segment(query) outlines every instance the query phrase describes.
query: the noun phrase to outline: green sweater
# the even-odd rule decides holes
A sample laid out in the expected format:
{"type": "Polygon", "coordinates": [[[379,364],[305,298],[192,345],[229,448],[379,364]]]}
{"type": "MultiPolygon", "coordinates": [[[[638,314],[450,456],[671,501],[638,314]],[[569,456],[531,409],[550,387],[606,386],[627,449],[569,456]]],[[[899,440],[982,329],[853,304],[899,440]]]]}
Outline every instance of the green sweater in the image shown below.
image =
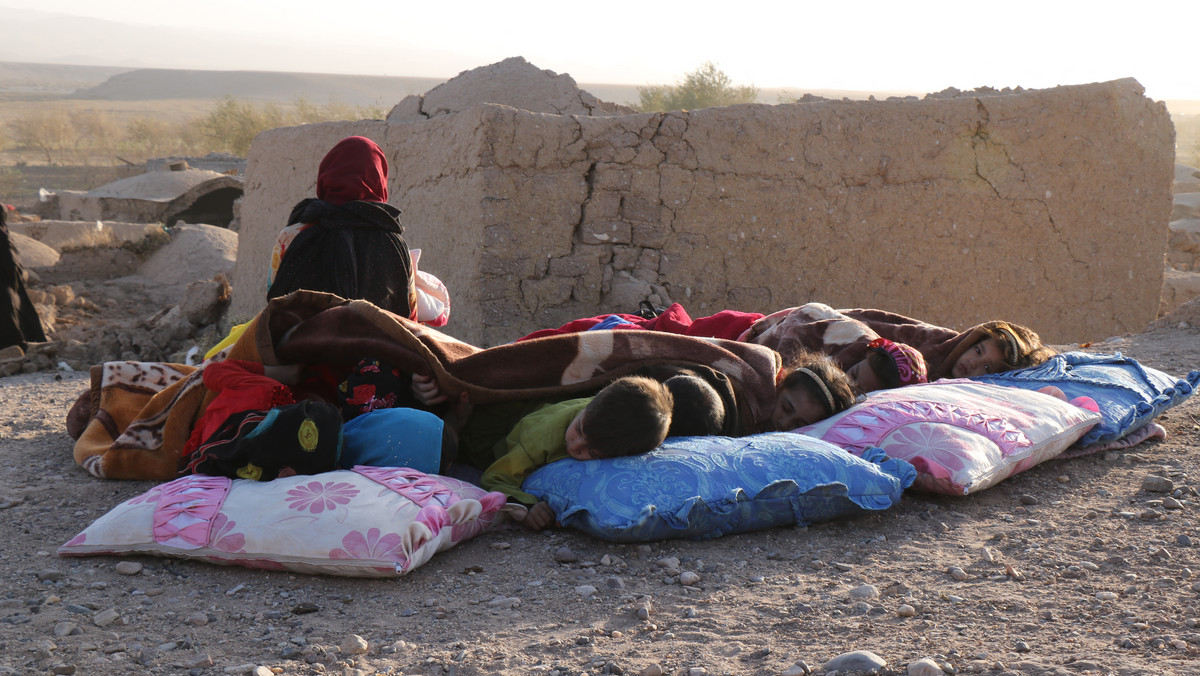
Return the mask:
{"type": "Polygon", "coordinates": [[[520,489],[524,479],[539,467],[568,457],[566,450],[565,434],[572,421],[592,400],[592,396],[543,406],[522,418],[503,441],[494,446],[495,461],[483,473],[481,484],[484,489],[503,493],[511,499],[529,506],[537,503],[538,499],[520,489]]]}

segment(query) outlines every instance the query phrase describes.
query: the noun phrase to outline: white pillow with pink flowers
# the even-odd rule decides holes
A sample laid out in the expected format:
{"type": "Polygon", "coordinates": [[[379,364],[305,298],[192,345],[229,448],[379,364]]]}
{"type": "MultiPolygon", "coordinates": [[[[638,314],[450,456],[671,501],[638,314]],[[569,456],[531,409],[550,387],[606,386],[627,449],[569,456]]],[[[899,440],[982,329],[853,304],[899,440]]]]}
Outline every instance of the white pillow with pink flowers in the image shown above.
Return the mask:
{"type": "Polygon", "coordinates": [[[952,495],[963,495],[980,491],[1063,452],[1102,419],[1098,413],[1040,392],[965,380],[945,380],[870,393],[866,400],[830,418],[795,431],[823,439],[857,455],[871,447],[881,447],[889,456],[909,461],[919,472],[912,489],[952,495]]]}
{"type": "Polygon", "coordinates": [[[195,475],[162,484],[110,510],[58,550],[61,556],[144,554],[196,559],[255,568],[352,576],[388,577],[402,575],[428,561],[434,554],[471,538],[498,523],[506,514],[505,496],[447,477],[426,474],[407,468],[357,466],[352,470],[286,477],[266,482],[195,475]]]}

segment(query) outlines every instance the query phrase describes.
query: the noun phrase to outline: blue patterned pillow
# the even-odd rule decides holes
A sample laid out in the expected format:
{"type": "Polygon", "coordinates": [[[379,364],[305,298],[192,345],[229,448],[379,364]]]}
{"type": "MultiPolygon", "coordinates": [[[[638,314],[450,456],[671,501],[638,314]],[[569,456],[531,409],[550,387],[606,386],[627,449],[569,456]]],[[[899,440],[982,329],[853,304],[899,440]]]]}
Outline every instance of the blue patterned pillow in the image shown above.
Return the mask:
{"type": "Polygon", "coordinates": [[[1144,366],[1132,358],[1074,352],[1068,352],[1054,357],[1041,365],[1021,370],[976,377],[971,380],[1035,390],[1050,385],[1060,387],[1069,399],[1081,396],[1091,397],[1099,406],[1103,420],[1077,441],[1075,446],[1085,446],[1120,439],[1143,426],[1168,409],[1186,400],[1200,380],[1200,371],[1191,371],[1185,379],[1176,378],[1158,370],[1144,366]]]}
{"type": "Polygon", "coordinates": [[[794,433],[769,433],[737,438],[713,436],[669,438],[663,445],[646,455],[581,462],[569,458],[541,467],[523,482],[523,490],[549,503],[561,523],[609,541],[640,542],[672,538],[704,539],[784,525],[807,524],[871,510],[884,510],[896,504],[917,473],[908,462],[889,458],[879,449],[869,449],[860,459],[822,440],[794,433]]]}

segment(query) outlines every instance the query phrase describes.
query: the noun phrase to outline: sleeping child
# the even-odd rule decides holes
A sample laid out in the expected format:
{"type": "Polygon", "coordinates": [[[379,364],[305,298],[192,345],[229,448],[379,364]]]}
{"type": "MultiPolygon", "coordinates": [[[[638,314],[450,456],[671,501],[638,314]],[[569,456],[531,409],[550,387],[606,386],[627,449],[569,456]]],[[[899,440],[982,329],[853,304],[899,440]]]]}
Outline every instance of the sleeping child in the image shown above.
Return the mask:
{"type": "Polygon", "coordinates": [[[663,442],[671,423],[673,400],[671,392],[661,383],[649,378],[634,376],[616,379],[593,396],[568,400],[543,406],[522,418],[503,441],[493,447],[494,462],[484,471],[481,484],[484,489],[504,493],[510,500],[530,507],[523,524],[533,530],[541,530],[552,524],[555,516],[548,504],[521,490],[521,483],[537,468],[561,459],[587,460],[635,455],[648,452],[663,442]]]}
{"type": "Polygon", "coordinates": [[[885,338],[875,338],[868,343],[867,356],[846,370],[846,375],[859,393],[864,394],[877,390],[894,388],[906,385],[928,382],[926,363],[920,352],[908,345],[891,341],[885,338]]]}

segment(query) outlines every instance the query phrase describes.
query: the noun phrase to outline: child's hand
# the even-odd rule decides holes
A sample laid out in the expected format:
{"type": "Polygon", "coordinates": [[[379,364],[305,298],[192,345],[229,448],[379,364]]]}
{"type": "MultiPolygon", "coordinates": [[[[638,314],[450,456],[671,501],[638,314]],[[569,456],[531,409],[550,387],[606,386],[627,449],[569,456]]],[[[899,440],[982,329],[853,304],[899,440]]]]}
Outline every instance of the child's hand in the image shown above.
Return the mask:
{"type": "Polygon", "coordinates": [[[446,394],[442,393],[436,380],[432,377],[414,373],[412,377],[412,394],[421,404],[428,407],[445,402],[448,398],[446,394]]]}
{"type": "Polygon", "coordinates": [[[532,530],[542,530],[552,525],[556,517],[546,501],[539,501],[529,510],[523,522],[524,526],[532,530]]]}

